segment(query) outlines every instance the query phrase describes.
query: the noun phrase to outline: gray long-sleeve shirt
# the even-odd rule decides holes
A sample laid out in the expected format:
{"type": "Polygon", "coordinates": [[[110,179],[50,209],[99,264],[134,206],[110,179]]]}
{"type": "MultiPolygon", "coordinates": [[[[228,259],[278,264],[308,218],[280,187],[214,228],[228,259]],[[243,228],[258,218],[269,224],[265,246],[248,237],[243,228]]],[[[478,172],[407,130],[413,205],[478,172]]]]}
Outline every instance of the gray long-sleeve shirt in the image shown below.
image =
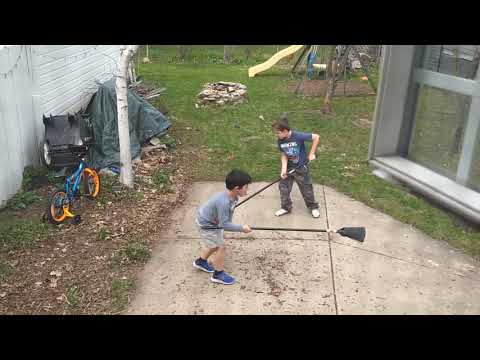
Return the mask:
{"type": "Polygon", "coordinates": [[[201,227],[223,227],[225,231],[239,232],[243,231],[243,227],[244,226],[232,223],[232,219],[235,207],[239,198],[232,200],[229,198],[228,193],[225,191],[216,194],[198,209],[197,214],[197,220],[201,227]]]}

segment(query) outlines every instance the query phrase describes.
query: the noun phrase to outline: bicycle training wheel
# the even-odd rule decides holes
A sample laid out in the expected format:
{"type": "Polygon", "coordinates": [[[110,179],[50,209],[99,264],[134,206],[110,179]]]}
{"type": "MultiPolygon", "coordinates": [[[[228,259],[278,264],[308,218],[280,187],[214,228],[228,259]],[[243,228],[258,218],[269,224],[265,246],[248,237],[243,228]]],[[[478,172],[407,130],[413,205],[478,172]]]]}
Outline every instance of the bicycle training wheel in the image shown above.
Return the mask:
{"type": "Polygon", "coordinates": [[[98,195],[100,188],[100,179],[96,171],[92,169],[88,168],[86,168],[83,172],[83,178],[85,185],[85,187],[86,195],[90,197],[94,198],[98,195]]]}

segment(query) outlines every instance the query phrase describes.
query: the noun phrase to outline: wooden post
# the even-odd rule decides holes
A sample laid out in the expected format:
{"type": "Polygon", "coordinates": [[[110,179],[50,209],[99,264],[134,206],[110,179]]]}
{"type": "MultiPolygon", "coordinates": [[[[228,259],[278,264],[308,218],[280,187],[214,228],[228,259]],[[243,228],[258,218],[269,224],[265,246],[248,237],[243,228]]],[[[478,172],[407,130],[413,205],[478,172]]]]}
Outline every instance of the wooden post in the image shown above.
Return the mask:
{"type": "Polygon", "coordinates": [[[312,45],[306,45],[296,62],[292,68],[291,73],[293,74],[297,67],[300,63],[309,49],[310,49],[312,45]]]}

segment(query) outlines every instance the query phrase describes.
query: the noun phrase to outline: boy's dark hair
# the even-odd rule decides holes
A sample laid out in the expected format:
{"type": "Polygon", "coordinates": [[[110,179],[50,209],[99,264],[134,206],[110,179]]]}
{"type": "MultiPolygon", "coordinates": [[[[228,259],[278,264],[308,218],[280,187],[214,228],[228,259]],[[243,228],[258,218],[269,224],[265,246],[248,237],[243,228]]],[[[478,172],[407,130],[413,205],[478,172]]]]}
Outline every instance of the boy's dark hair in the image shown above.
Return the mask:
{"type": "Polygon", "coordinates": [[[235,188],[236,186],[243,187],[244,185],[252,183],[252,179],[250,175],[242,171],[237,169],[233,169],[230,173],[228,173],[226,177],[226,181],[225,181],[227,189],[231,190],[235,188]]]}
{"type": "Polygon", "coordinates": [[[284,115],[283,115],[272,124],[272,127],[274,130],[281,131],[287,130],[290,131],[290,126],[289,126],[287,117],[284,115]]]}

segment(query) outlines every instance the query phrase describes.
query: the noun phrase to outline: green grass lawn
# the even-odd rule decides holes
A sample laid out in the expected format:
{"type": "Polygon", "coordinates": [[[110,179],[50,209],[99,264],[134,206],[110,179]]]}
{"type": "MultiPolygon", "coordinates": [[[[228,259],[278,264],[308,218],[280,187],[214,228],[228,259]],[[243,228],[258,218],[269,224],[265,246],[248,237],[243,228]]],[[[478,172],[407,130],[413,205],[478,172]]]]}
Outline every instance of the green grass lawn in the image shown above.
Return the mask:
{"type": "MultiPolygon", "coordinates": [[[[467,228],[459,220],[421,198],[413,195],[372,175],[367,162],[367,157],[370,129],[354,127],[353,121],[363,117],[371,120],[376,97],[338,97],[334,99],[334,115],[323,115],[319,112],[323,99],[297,96],[285,91],[286,82],[291,81],[288,69],[274,68],[252,79],[247,78],[248,64],[204,64],[156,62],[139,66],[140,73],[147,82],[155,86],[167,86],[167,93],[157,100],[169,109],[169,116],[173,123],[172,134],[181,138],[182,143],[194,145],[205,154],[205,161],[198,165],[198,180],[224,180],[224,176],[230,169],[237,167],[248,171],[256,181],[272,181],[279,177],[280,162],[274,135],[271,129],[272,120],[287,111],[292,128],[319,133],[321,139],[316,161],[310,166],[314,181],[334,188],[405,223],[411,224],[434,238],[444,240],[476,257],[480,256],[480,234],[473,229],[467,228]],[[249,103],[229,107],[195,108],[196,96],[206,82],[227,81],[240,82],[248,87],[249,103]]],[[[211,51],[221,55],[221,49],[216,49],[211,51]]],[[[170,48],[172,54],[177,50],[170,48]]]]}

